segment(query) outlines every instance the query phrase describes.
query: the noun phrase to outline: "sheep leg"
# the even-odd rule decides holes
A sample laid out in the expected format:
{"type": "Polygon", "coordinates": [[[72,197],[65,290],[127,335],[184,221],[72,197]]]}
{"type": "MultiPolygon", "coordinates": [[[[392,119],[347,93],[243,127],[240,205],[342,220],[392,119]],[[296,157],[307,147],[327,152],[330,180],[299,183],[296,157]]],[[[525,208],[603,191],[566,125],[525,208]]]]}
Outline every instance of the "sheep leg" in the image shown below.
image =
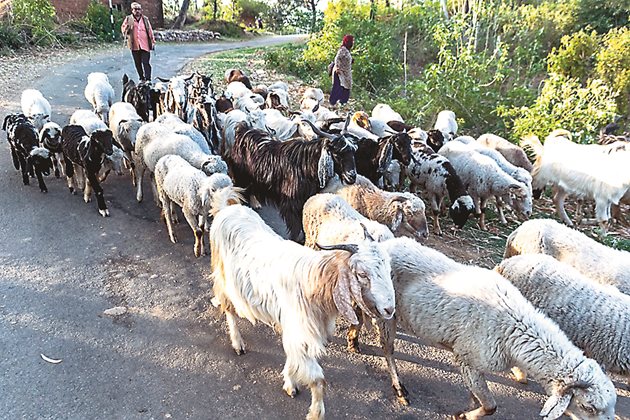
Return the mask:
{"type": "Polygon", "coordinates": [[[573,227],[573,224],[566,212],[564,205],[565,200],[568,195],[567,192],[560,188],[556,188],[554,193],[553,200],[558,215],[565,224],[570,227],[573,227]]]}
{"type": "Polygon", "coordinates": [[[351,324],[348,330],[347,337],[347,347],[348,351],[355,353],[360,353],[359,344],[359,339],[358,339],[363,323],[363,315],[362,311],[359,307],[355,305],[354,310],[358,320],[358,325],[353,325],[351,324]]]}
{"type": "Polygon", "coordinates": [[[30,183],[26,159],[21,155],[19,155],[19,162],[21,170],[23,185],[29,185],[30,183]]]}
{"type": "Polygon", "coordinates": [[[503,201],[500,196],[495,196],[495,200],[497,211],[499,215],[499,219],[501,224],[506,225],[507,223],[504,212],[504,205],[503,201]]]}
{"type": "Polygon", "coordinates": [[[162,202],[162,215],[165,221],[170,239],[172,243],[177,243],[178,241],[173,229],[173,224],[171,216],[170,207],[171,209],[172,202],[169,197],[160,190],[160,198],[162,202]]]}
{"type": "Polygon", "coordinates": [[[38,185],[42,193],[47,193],[48,191],[43,178],[42,173],[38,170],[36,168],[35,173],[38,181],[38,185]]]}
{"type": "Polygon", "coordinates": [[[312,400],[309,409],[306,419],[309,420],[323,420],[325,413],[324,401],[323,401],[325,390],[325,381],[323,377],[318,379],[311,383],[310,387],[312,400]]]}
{"type": "Polygon", "coordinates": [[[234,313],[232,308],[225,310],[225,314],[227,323],[232,346],[235,351],[237,355],[241,355],[245,353],[245,345],[242,338],[236,322],[236,317],[234,313]]]}
{"type": "Polygon", "coordinates": [[[460,363],[461,369],[464,382],[474,397],[481,405],[481,406],[476,409],[467,412],[459,413],[454,417],[457,419],[465,419],[472,420],[491,415],[496,411],[497,405],[488,387],[485,379],[482,373],[475,369],[465,363],[460,363]]]}
{"type": "Polygon", "coordinates": [[[53,163],[54,171],[54,175],[56,178],[60,178],[60,164],[57,156],[53,153],[51,157],[51,159],[53,163]]]}
{"type": "Polygon", "coordinates": [[[201,257],[203,250],[203,228],[198,226],[198,220],[196,216],[188,208],[183,208],[184,215],[189,225],[193,231],[195,238],[194,251],[195,257],[201,257]]]}
{"type": "MultiPolygon", "coordinates": [[[[86,184],[91,186],[94,190],[97,202],[98,209],[100,214],[104,217],[109,216],[109,211],[106,204],[104,197],[104,192],[98,181],[97,176],[97,172],[90,170],[87,173],[87,179],[86,184]]],[[[86,185],[86,191],[88,188],[86,185]]]]}
{"type": "Polygon", "coordinates": [[[89,179],[85,182],[84,193],[84,199],[85,203],[89,203],[91,201],[91,197],[92,189],[89,179]]]}
{"type": "Polygon", "coordinates": [[[150,173],[150,182],[154,199],[155,204],[159,209],[161,207],[161,203],[158,198],[157,183],[156,185],[155,177],[153,173],[150,173]]]}
{"type": "Polygon", "coordinates": [[[76,194],[76,190],[75,173],[73,163],[68,160],[64,158],[64,160],[66,171],[66,178],[68,187],[71,194],[76,194]]]}
{"type": "Polygon", "coordinates": [[[430,203],[433,217],[433,228],[437,235],[442,236],[443,234],[442,230],[441,229],[439,221],[440,211],[440,205],[434,194],[432,194],[430,199],[430,203]]]}
{"type": "Polygon", "coordinates": [[[582,223],[583,215],[583,211],[584,200],[582,199],[578,199],[576,203],[575,218],[575,222],[578,226],[582,223]]]}
{"type": "Polygon", "coordinates": [[[486,199],[476,199],[480,201],[479,202],[475,201],[476,212],[479,218],[479,225],[480,229],[485,231],[488,229],[485,225],[485,221],[486,199]]]}
{"type": "Polygon", "coordinates": [[[179,216],[175,204],[172,202],[171,201],[169,210],[171,214],[172,220],[175,224],[179,224],[179,216]]]}
{"type": "Polygon", "coordinates": [[[394,356],[394,342],[396,331],[396,321],[395,317],[390,320],[379,320],[377,325],[379,330],[380,342],[388,367],[394,391],[399,402],[405,406],[409,405],[408,393],[405,387],[400,381],[394,356]]]}
{"type": "Polygon", "coordinates": [[[144,164],[138,160],[136,163],[136,170],[135,185],[137,190],[136,194],[136,198],[139,203],[142,202],[143,198],[142,183],[143,176],[146,168],[144,164]]]}

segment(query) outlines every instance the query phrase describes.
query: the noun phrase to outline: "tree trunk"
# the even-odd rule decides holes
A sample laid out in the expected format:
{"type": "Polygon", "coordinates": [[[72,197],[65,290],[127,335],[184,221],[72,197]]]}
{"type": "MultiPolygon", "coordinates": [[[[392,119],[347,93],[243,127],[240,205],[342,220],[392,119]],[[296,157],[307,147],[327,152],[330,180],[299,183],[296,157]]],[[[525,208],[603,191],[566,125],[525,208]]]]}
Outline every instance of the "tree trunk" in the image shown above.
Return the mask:
{"type": "Polygon", "coordinates": [[[183,0],[183,1],[179,14],[174,23],[172,26],[172,29],[182,29],[186,20],[186,15],[188,11],[190,4],[190,0],[183,0]]]}
{"type": "Polygon", "coordinates": [[[369,18],[372,22],[373,21],[375,20],[376,12],[376,5],[375,0],[370,0],[370,14],[369,18]]]}
{"type": "Polygon", "coordinates": [[[316,22],[316,0],[310,0],[309,2],[311,9],[312,16],[311,19],[311,32],[313,33],[315,32],[316,22]]]}
{"type": "Polygon", "coordinates": [[[217,21],[218,11],[218,0],[213,0],[213,20],[217,21]]]}
{"type": "Polygon", "coordinates": [[[446,20],[449,20],[449,17],[447,5],[447,0],[440,0],[440,1],[444,15],[445,15],[446,20]]]}

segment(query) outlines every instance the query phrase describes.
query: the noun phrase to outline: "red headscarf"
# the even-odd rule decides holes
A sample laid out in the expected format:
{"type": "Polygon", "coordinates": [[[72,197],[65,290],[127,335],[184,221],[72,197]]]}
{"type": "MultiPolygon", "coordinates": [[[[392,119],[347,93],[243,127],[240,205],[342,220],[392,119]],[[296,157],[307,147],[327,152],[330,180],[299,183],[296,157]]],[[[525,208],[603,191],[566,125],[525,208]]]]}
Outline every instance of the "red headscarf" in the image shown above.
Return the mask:
{"type": "Polygon", "coordinates": [[[353,46],[354,38],[352,35],[346,34],[343,38],[342,45],[346,47],[349,51],[353,46]]]}

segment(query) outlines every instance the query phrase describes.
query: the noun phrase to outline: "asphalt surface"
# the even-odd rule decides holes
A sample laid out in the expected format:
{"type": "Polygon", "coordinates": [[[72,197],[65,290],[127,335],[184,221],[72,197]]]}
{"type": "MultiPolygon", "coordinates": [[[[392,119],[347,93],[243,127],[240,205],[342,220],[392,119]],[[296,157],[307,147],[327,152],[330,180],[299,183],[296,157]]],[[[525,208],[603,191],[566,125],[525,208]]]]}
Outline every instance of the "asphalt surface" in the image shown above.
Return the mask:
{"type": "MultiPolygon", "coordinates": [[[[283,394],[281,372],[284,360],[280,339],[267,326],[240,322],[248,353],[238,357],[231,348],[223,317],[210,304],[209,257],[193,258],[193,234],[184,222],[177,227],[179,244],[171,244],[147,187],[144,202],[137,204],[129,176],[111,176],[103,185],[111,217],[101,218],[94,202],[85,204],[80,195],[69,195],[63,179],[47,178],[48,194],[40,193],[36,183],[23,187],[19,173],[12,168],[7,142],[0,143],[0,418],[7,419],[251,419],[304,418],[310,403],[310,392],[302,392],[294,400],[283,394]],[[119,305],[129,309],[123,316],[109,317],[102,312],[119,305]],[[63,362],[54,365],[42,359],[41,354],[63,362]]],[[[325,404],[328,418],[444,419],[468,406],[468,395],[450,353],[425,346],[412,337],[400,335],[396,343],[401,377],[411,395],[411,407],[401,407],[394,399],[383,357],[372,334],[362,335],[364,355],[346,353],[343,323],[321,362],[328,382],[325,404]]],[[[31,84],[43,92],[52,104],[54,120],[64,126],[73,110],[90,107],[82,95],[88,73],[99,70],[108,74],[119,97],[122,73],[136,76],[128,50],[121,49],[56,67],[31,84]]],[[[495,419],[537,419],[545,397],[538,384],[520,385],[506,376],[488,376],[499,406],[495,419]]],[[[214,51],[245,46],[264,45],[291,40],[285,37],[230,44],[160,45],[152,59],[154,76],[172,77],[189,60],[214,51]]],[[[2,98],[7,105],[0,116],[19,110],[19,95],[2,98]]],[[[626,419],[630,414],[628,392],[619,397],[617,411],[626,419]]]]}

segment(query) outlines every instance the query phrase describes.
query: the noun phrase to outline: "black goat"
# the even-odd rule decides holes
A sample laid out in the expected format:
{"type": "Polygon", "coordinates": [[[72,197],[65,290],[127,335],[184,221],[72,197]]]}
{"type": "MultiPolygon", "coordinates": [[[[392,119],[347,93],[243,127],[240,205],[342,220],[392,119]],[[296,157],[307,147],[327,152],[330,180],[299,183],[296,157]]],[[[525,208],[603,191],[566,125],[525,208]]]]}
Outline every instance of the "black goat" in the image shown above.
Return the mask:
{"type": "Polygon", "coordinates": [[[14,166],[17,170],[21,170],[23,185],[29,185],[29,177],[37,177],[39,187],[41,192],[48,192],[42,175],[49,175],[52,167],[52,162],[50,158],[50,153],[45,147],[39,147],[39,141],[38,134],[35,128],[28,118],[23,114],[10,114],[5,117],[3,124],[3,128],[7,133],[7,139],[10,145],[11,153],[14,166]]]}
{"type": "Polygon", "coordinates": [[[84,186],[84,200],[87,204],[91,199],[91,189],[93,188],[95,192],[99,213],[104,217],[109,216],[109,212],[103,195],[103,191],[99,181],[98,176],[104,157],[113,153],[113,138],[111,130],[95,130],[89,137],[81,125],[66,125],[62,131],[62,147],[69,189],[71,193],[75,194],[75,169],[83,168],[83,171],[87,179],[84,186]]]}
{"type": "Polygon", "coordinates": [[[148,123],[149,119],[149,112],[151,105],[151,87],[150,82],[141,82],[136,85],[134,81],[128,78],[128,77],[125,73],[122,78],[123,86],[123,90],[122,101],[132,104],[141,118],[148,123]]]}
{"type": "Polygon", "coordinates": [[[272,139],[267,132],[249,128],[246,123],[239,123],[235,130],[235,142],[225,158],[231,171],[236,186],[247,188],[248,195],[255,195],[258,200],[276,205],[287,225],[291,240],[302,240],[302,212],[304,204],[308,199],[326,186],[327,182],[337,174],[345,184],[353,184],[356,179],[355,152],[357,147],[342,135],[337,137],[324,133],[316,132],[327,137],[309,141],[299,139],[281,142],[272,139]]]}
{"type": "Polygon", "coordinates": [[[357,141],[356,164],[357,172],[366,177],[376,185],[393,158],[405,165],[409,165],[412,157],[411,142],[411,137],[406,133],[399,133],[392,135],[380,138],[378,142],[370,139],[361,139],[357,141]]]}
{"type": "Polygon", "coordinates": [[[434,130],[428,130],[427,134],[428,138],[427,139],[427,143],[432,149],[436,154],[445,143],[443,133],[439,130],[432,129],[434,130]]]}

